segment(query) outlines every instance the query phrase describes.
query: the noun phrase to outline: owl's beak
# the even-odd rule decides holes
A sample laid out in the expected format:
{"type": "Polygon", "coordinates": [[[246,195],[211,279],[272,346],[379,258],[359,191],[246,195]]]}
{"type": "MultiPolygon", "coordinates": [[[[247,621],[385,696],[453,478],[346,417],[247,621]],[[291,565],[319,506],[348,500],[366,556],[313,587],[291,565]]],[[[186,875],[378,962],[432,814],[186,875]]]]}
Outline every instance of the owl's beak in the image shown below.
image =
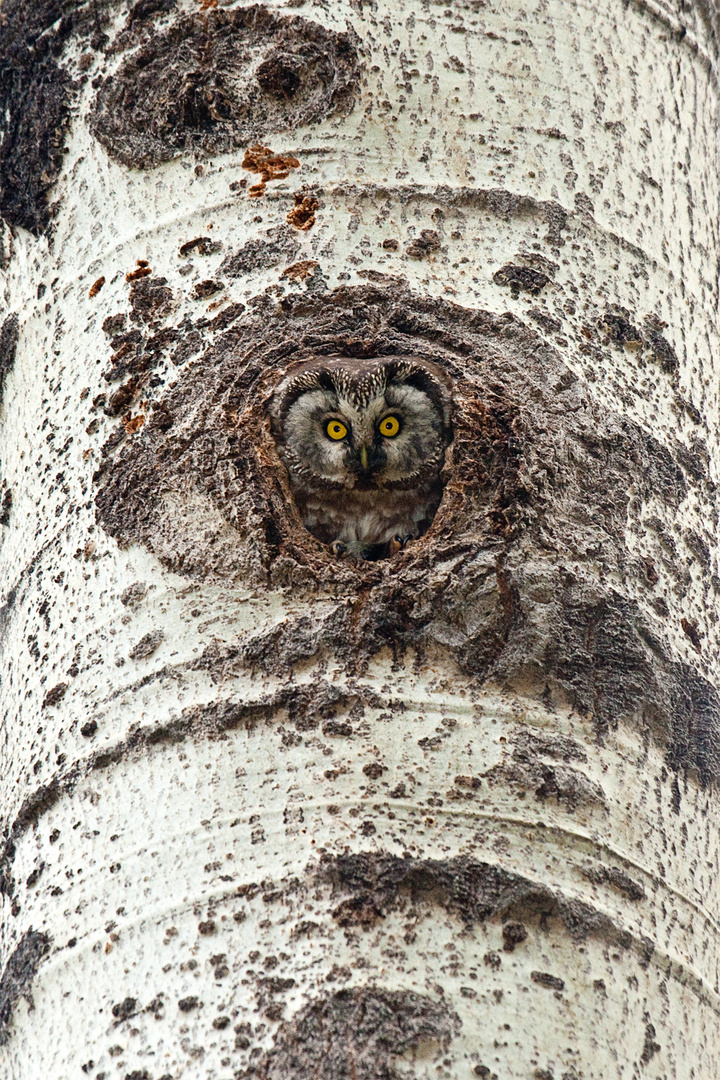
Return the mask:
{"type": "Polygon", "coordinates": [[[360,459],[363,471],[368,471],[368,452],[366,446],[362,446],[360,449],[360,459]]]}

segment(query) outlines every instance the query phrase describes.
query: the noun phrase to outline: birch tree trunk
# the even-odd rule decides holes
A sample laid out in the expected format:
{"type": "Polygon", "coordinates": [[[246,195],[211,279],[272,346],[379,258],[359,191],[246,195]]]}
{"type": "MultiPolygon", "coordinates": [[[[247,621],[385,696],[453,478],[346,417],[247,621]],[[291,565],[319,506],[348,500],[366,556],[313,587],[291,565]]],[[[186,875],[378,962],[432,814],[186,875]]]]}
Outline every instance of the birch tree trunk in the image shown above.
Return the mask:
{"type": "Polygon", "coordinates": [[[716,11],[706,0],[612,0],[598,7],[568,1],[292,0],[261,7],[230,2],[2,0],[0,206],[4,221],[0,353],[0,641],[2,649],[2,1075],[13,1080],[255,1078],[283,1080],[716,1078],[720,1074],[718,848],[719,701],[717,692],[718,494],[716,11]],[[454,438],[442,504],[429,532],[398,555],[372,563],[335,558],[302,528],[266,418],[268,396],[293,363],[326,354],[363,358],[409,353],[438,363],[454,380],[454,438]]]}

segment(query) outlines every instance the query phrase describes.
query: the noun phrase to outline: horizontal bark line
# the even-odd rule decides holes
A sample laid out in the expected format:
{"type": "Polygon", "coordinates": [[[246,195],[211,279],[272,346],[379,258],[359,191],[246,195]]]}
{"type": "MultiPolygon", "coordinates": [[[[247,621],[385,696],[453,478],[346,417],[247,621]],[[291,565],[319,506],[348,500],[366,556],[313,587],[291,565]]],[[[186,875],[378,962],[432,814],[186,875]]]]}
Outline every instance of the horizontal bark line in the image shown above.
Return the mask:
{"type": "Polygon", "coordinates": [[[622,949],[632,948],[641,958],[642,967],[652,962],[677,981],[685,985],[716,1014],[720,1016],[720,997],[717,986],[711,987],[697,974],[646,937],[620,926],[616,919],[587,901],[567,896],[563,891],[489,863],[477,862],[465,855],[443,860],[398,857],[384,852],[367,852],[337,856],[329,854],[322,856],[315,872],[319,881],[330,881],[339,894],[349,893],[353,902],[337,904],[332,916],[342,925],[367,924],[384,917],[383,912],[405,889],[416,899],[422,895],[431,904],[433,893],[440,892],[442,903],[457,914],[469,927],[490,917],[501,917],[512,929],[506,937],[505,951],[513,951],[524,939],[522,930],[515,934],[514,927],[524,918],[556,916],[574,941],[581,942],[589,936],[605,937],[622,949]]]}
{"type": "MultiPolygon", "coordinates": [[[[572,227],[580,233],[612,241],[618,248],[639,261],[655,268],[666,265],[635,242],[606,227],[595,217],[591,199],[586,198],[581,205],[567,206],[555,199],[547,200],[506,188],[440,184],[431,185],[418,183],[394,184],[383,181],[375,181],[367,183],[347,182],[313,184],[313,193],[321,198],[352,198],[356,200],[395,197],[402,204],[416,204],[423,199],[447,206],[473,206],[480,210],[491,213],[499,220],[509,221],[516,217],[536,215],[548,224],[549,230],[546,241],[550,246],[559,247],[564,245],[563,233],[572,227]]],[[[289,195],[284,190],[268,189],[263,196],[267,202],[285,204],[289,195]]],[[[226,199],[216,205],[224,209],[236,206],[236,199],[226,199]]],[[[655,182],[639,174],[643,183],[654,186],[655,182]]],[[[300,147],[291,149],[293,153],[301,156],[305,151],[300,147]]],[[[670,269],[668,278],[673,282],[675,278],[670,269]]],[[[696,244],[700,251],[706,251],[701,245],[696,244]]]]}
{"type": "Polygon", "coordinates": [[[323,717],[342,704],[362,700],[371,706],[384,703],[371,689],[350,685],[340,688],[333,684],[319,680],[308,686],[289,685],[254,702],[225,701],[186,709],[179,717],[161,724],[136,727],[123,739],[109,747],[97,750],[40,786],[25,799],[13,820],[3,828],[5,839],[0,851],[0,892],[13,897],[16,888],[11,871],[16,845],[25,833],[32,827],[83,779],[94,772],[112,767],[141,752],[163,745],[174,745],[188,738],[224,738],[226,733],[244,725],[251,726],[260,721],[272,719],[279,711],[294,708],[317,719],[308,721],[308,729],[316,727],[323,717]]]}
{"type": "Polygon", "coordinates": [[[720,21],[717,14],[717,9],[711,0],[691,0],[690,6],[696,8],[709,33],[711,41],[715,47],[713,56],[706,52],[700,43],[677,18],[670,5],[659,0],[629,0],[634,8],[647,14],[654,20],[668,29],[682,46],[688,48],[699,57],[711,79],[713,85],[717,90],[718,78],[715,67],[720,46],[720,21]]]}
{"type": "MultiPolygon", "coordinates": [[[[18,890],[11,871],[19,840],[85,778],[157,748],[170,747],[187,740],[224,739],[229,732],[278,719],[278,713],[289,712],[301,715],[293,722],[299,731],[313,731],[322,723],[325,737],[351,737],[354,731],[349,724],[332,720],[336,709],[361,702],[373,708],[403,711],[403,704],[385,700],[369,688],[355,685],[339,686],[321,681],[306,685],[284,687],[258,701],[241,703],[229,700],[186,709],[182,715],[166,723],[137,728],[118,744],[100,749],[39,788],[26,799],[11,825],[5,829],[6,840],[0,853],[0,889],[12,900],[17,900],[18,890]]],[[[582,832],[532,818],[519,818],[457,806],[441,811],[449,820],[466,818],[513,825],[525,836],[529,828],[549,837],[555,834],[596,848],[597,857],[608,856],[612,863],[600,862],[578,867],[580,875],[596,886],[611,888],[636,903],[650,896],[657,898],[658,889],[668,893],[668,907],[674,908],[680,899],[717,931],[711,915],[665,879],[600,840],[594,832],[582,832]],[[632,877],[633,873],[645,879],[648,887],[632,877]],[[617,861],[626,866],[630,873],[616,865],[617,861]]],[[[388,863],[383,865],[382,857],[359,855],[338,863],[341,882],[379,880],[381,896],[390,895],[398,882],[404,880],[403,860],[387,855],[388,863]]],[[[414,807],[403,790],[367,804],[367,811],[389,806],[422,813],[423,807],[414,807]]],[[[566,755],[585,757],[581,745],[558,735],[546,736],[566,755]]],[[[475,786],[469,777],[457,777],[462,789],[475,786]]],[[[523,742],[532,742],[532,734],[523,730],[523,742]]],[[[314,808],[313,799],[303,802],[306,811],[314,808]]],[[[466,913],[467,918],[475,918],[472,907],[466,913]]],[[[485,775],[488,780],[496,770],[490,769],[485,775]]]]}

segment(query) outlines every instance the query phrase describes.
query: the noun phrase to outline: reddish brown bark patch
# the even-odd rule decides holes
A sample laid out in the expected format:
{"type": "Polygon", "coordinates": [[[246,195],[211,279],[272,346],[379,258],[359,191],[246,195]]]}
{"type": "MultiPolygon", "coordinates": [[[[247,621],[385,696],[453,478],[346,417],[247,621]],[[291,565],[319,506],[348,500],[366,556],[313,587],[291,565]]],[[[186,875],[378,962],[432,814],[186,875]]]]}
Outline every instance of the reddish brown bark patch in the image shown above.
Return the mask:
{"type": "Polygon", "coordinates": [[[299,168],[300,164],[298,159],[290,156],[276,155],[267,147],[255,146],[247,150],[243,160],[242,167],[259,175],[260,179],[258,184],[252,186],[247,193],[251,197],[256,197],[264,193],[267,182],[287,178],[293,169],[299,168]]]}
{"type": "MultiPolygon", "coordinates": [[[[359,63],[353,35],[329,30],[302,17],[276,14],[260,5],[229,11],[213,9],[184,16],[142,40],[141,44],[99,88],[90,117],[90,128],[112,157],[131,167],[148,168],[186,152],[225,153],[257,142],[266,132],[290,131],[352,108],[358,83],[359,63]]],[[[281,167],[277,164],[266,164],[271,173],[281,167]]],[[[283,169],[291,168],[287,157],[283,169]]],[[[136,41],[131,33],[128,44],[136,41]]]]}
{"type": "Polygon", "coordinates": [[[304,281],[314,273],[318,265],[317,261],[311,260],[305,260],[290,265],[282,272],[281,277],[294,281],[304,281]]]}
{"type": "Polygon", "coordinates": [[[138,264],[136,268],[125,275],[126,282],[134,282],[139,280],[152,274],[152,270],[144,260],[138,260],[138,264]]]}
{"type": "Polygon", "coordinates": [[[315,223],[315,213],[319,206],[318,198],[311,195],[295,194],[295,206],[287,215],[288,222],[296,228],[302,231],[308,231],[315,223]]]}

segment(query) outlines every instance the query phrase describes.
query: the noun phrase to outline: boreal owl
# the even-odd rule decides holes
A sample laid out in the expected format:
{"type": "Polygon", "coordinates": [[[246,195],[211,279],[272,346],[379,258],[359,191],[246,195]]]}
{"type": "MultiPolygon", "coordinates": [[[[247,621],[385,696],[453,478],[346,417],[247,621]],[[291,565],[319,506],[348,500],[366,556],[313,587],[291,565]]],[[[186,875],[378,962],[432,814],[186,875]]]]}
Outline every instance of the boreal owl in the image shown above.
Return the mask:
{"type": "Polygon", "coordinates": [[[417,357],[387,357],[368,360],[322,358],[303,364],[290,373],[275,391],[270,406],[272,428],[281,458],[288,469],[292,493],[306,529],[336,554],[371,559],[392,554],[428,530],[442,497],[441,471],[451,435],[451,386],[448,378],[436,365],[417,357]]]}

